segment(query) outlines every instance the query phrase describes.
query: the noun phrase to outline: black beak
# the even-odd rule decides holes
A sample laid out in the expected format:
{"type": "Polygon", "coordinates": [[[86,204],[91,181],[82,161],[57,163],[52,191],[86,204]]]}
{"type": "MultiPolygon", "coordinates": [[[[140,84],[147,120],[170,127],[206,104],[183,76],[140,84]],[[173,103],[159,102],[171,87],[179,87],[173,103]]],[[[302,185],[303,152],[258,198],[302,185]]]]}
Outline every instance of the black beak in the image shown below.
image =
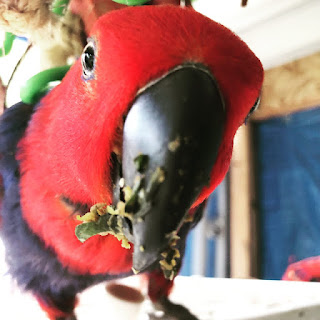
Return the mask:
{"type": "Polygon", "coordinates": [[[128,238],[134,243],[133,268],[141,272],[156,261],[167,246],[172,236],[181,227],[191,205],[199,195],[201,189],[209,183],[210,173],[214,164],[222,138],[225,120],[224,103],[214,77],[203,66],[195,65],[184,65],[177,68],[142,91],[135,100],[124,123],[123,142],[122,167],[125,184],[130,186],[137,194],[138,201],[132,206],[132,216],[128,238]]]}

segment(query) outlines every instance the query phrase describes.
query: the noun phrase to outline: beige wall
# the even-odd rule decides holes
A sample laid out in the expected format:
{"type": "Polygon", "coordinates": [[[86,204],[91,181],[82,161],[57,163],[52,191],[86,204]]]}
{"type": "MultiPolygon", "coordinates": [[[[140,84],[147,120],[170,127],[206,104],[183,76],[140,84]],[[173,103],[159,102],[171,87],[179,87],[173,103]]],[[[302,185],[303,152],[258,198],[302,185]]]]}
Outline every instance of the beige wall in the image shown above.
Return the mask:
{"type": "Polygon", "coordinates": [[[265,71],[265,78],[263,87],[261,104],[259,108],[252,117],[253,120],[261,120],[275,116],[285,115],[297,111],[320,105],[320,52],[319,52],[312,55],[289,63],[282,66],[265,71]]]}

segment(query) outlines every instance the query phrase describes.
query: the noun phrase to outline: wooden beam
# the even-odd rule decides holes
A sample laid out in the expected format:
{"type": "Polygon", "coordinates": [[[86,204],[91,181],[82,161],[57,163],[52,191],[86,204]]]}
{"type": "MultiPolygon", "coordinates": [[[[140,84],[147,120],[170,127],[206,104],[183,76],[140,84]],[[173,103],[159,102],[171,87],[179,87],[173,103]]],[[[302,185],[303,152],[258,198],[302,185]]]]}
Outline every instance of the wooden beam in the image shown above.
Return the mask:
{"type": "Polygon", "coordinates": [[[253,213],[252,207],[254,192],[253,183],[251,151],[251,130],[250,125],[240,127],[236,135],[233,155],[230,168],[230,265],[231,277],[236,278],[249,278],[257,276],[257,237],[255,216],[253,213]]]}
{"type": "Polygon", "coordinates": [[[314,54],[298,60],[289,63],[279,67],[268,70],[265,73],[265,78],[262,93],[261,105],[252,117],[252,120],[263,120],[277,116],[283,116],[298,111],[311,108],[320,105],[320,52],[314,54]]]}

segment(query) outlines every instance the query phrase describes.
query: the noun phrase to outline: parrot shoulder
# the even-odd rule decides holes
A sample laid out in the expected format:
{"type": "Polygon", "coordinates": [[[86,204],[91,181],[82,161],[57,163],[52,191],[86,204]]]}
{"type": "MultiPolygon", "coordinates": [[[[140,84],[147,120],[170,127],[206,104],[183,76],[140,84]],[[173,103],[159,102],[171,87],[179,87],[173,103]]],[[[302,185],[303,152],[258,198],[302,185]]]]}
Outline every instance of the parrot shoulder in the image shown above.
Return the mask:
{"type": "Polygon", "coordinates": [[[5,110],[5,111],[0,118],[0,151],[1,157],[5,156],[6,154],[14,152],[15,154],[17,144],[23,135],[33,112],[34,106],[19,102],[11,107],[5,110]]]}
{"type": "MultiPolygon", "coordinates": [[[[8,184],[12,183],[12,178],[17,174],[18,170],[18,164],[15,158],[18,143],[25,131],[31,116],[33,112],[34,106],[20,102],[5,110],[5,111],[0,118],[0,206],[1,206],[3,195],[8,184]]],[[[1,217],[0,219],[0,226],[1,224],[1,217]]]]}

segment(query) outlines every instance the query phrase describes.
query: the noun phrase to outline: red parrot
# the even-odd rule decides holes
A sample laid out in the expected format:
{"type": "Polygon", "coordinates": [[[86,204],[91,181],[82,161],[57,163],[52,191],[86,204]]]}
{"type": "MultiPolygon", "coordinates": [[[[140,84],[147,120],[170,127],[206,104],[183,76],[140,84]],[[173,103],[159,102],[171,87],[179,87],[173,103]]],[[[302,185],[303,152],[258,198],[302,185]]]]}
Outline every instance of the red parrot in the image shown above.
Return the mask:
{"type": "Polygon", "coordinates": [[[310,257],[293,263],[288,266],[282,278],[282,280],[293,281],[299,281],[312,282],[310,281],[319,282],[320,280],[320,256],[313,256],[315,257],[310,257]]]}
{"type": "MultiPolygon", "coordinates": [[[[34,106],[20,102],[5,111],[0,120],[0,170],[4,187],[1,235],[6,247],[6,257],[12,275],[23,289],[31,291],[51,319],[73,319],[77,294],[86,288],[102,281],[133,275],[132,268],[148,277],[148,295],[154,303],[171,310],[168,296],[173,284],[173,276],[167,279],[158,262],[173,263],[168,267],[178,271],[182,261],[177,252],[183,255],[187,232],[200,220],[203,202],[222,180],[228,170],[236,131],[257,105],[263,79],[263,70],[260,62],[247,45],[228,29],[191,9],[168,5],[158,6],[149,5],[116,10],[100,17],[92,29],[82,56],[71,68],[60,84],[49,92],[34,106]],[[75,237],[75,228],[81,223],[76,217],[89,211],[90,207],[98,203],[115,204],[124,197],[120,180],[134,189],[138,175],[144,185],[139,190],[139,197],[143,195],[145,200],[131,216],[116,216],[132,248],[123,248],[120,241],[113,235],[96,235],[82,243],[75,237]],[[149,162],[143,172],[134,161],[142,154],[149,162]],[[173,240],[177,243],[175,249],[169,250],[173,240]],[[154,184],[155,171],[161,173],[154,184]],[[164,251],[171,256],[163,256],[164,251]]],[[[196,319],[186,308],[176,306],[176,313],[170,319],[196,319]]]]}

